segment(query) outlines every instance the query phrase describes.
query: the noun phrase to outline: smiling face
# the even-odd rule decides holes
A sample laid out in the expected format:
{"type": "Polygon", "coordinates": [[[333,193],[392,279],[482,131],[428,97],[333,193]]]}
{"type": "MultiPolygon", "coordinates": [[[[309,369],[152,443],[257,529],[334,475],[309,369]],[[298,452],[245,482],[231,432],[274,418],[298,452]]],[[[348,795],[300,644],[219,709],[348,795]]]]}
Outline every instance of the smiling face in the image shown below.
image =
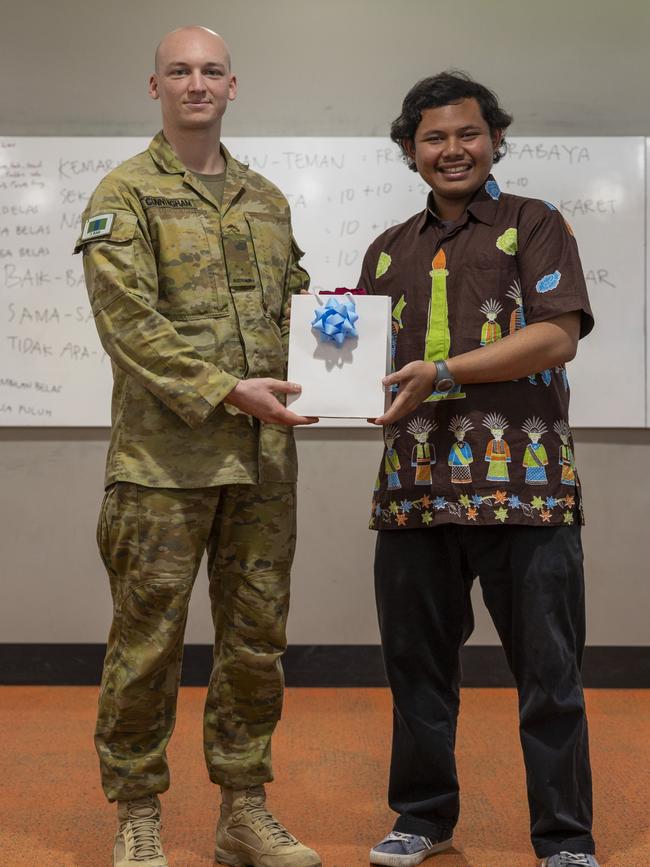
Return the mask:
{"type": "Polygon", "coordinates": [[[161,42],[156,53],[156,71],[149,79],[149,95],[154,99],[161,99],[164,132],[172,134],[183,131],[214,128],[219,131],[222,118],[228,103],[236,97],[236,77],[230,71],[230,55],[226,44],[220,36],[204,28],[188,27],[168,34],[161,42]]]}
{"type": "Polygon", "coordinates": [[[404,140],[404,148],[413,160],[421,177],[431,187],[438,216],[444,219],[457,219],[462,213],[474,194],[486,181],[493,163],[494,154],[503,134],[497,130],[492,132],[483,117],[477,99],[469,98],[440,107],[423,109],[413,140],[404,140]]]}

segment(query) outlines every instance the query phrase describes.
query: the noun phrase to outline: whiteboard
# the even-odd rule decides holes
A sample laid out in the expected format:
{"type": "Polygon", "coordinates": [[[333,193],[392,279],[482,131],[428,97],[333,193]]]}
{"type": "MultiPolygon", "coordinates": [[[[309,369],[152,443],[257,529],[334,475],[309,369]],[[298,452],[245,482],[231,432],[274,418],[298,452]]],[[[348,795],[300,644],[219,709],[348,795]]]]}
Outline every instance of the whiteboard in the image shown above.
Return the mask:
{"type": "MultiPolygon", "coordinates": [[[[71,256],[85,202],[101,178],[120,162],[148,147],[149,138],[2,138],[0,145],[0,426],[107,426],[110,422],[110,365],[99,344],[88,305],[80,256],[71,256]]],[[[572,388],[572,422],[574,426],[644,427],[647,423],[646,312],[644,219],[645,209],[645,140],[641,138],[532,139],[512,138],[509,155],[494,171],[505,191],[552,201],[572,224],[578,240],[598,328],[582,346],[569,371],[572,388]],[[615,370],[625,371],[625,379],[614,382],[615,370]],[[602,364],[614,356],[615,363],[602,364]]],[[[376,235],[423,208],[428,189],[417,174],[407,171],[396,147],[382,138],[226,138],[225,143],[234,155],[279,185],[291,203],[295,236],[306,253],[303,262],[311,274],[313,289],[355,285],[365,250],[376,235]]]]}
{"type": "Polygon", "coordinates": [[[495,167],[495,176],[504,191],[546,200],[554,204],[573,228],[578,244],[596,324],[592,335],[580,343],[577,357],[568,367],[571,395],[570,419],[574,427],[642,427],[647,425],[645,287],[645,140],[641,138],[592,137],[584,139],[514,138],[507,157],[495,167]]]}

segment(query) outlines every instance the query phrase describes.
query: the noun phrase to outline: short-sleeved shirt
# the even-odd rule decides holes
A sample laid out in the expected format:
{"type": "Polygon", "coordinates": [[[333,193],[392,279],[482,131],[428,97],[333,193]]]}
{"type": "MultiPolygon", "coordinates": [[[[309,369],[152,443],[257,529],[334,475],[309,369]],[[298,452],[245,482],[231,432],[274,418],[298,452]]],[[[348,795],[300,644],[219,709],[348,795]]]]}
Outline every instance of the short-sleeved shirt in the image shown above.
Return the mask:
{"type": "MultiPolygon", "coordinates": [[[[581,338],[593,328],[593,319],[575,238],[570,227],[553,204],[503,193],[491,175],[456,223],[442,223],[435,215],[431,196],[424,211],[379,236],[367,250],[358,286],[370,293],[392,297],[392,366],[395,371],[412,361],[445,359],[485,346],[527,326],[573,311],[581,311],[581,338]]],[[[582,521],[580,487],[569,420],[569,382],[564,365],[512,381],[455,386],[449,394],[434,392],[412,413],[383,429],[385,448],[375,486],[370,527],[377,529],[422,528],[449,522],[467,525],[554,525],[582,521]]]]}

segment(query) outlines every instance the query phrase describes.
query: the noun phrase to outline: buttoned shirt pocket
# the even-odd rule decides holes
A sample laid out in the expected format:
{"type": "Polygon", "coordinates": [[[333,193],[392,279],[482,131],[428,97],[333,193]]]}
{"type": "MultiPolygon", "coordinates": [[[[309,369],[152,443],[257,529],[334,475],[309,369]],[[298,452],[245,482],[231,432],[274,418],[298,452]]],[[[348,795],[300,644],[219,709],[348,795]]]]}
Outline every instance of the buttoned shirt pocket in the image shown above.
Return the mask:
{"type": "Polygon", "coordinates": [[[191,207],[184,208],[150,207],[147,212],[152,240],[155,249],[158,266],[158,310],[170,320],[188,320],[228,315],[225,293],[218,293],[216,268],[219,251],[212,249],[199,209],[191,207]]]}
{"type": "Polygon", "coordinates": [[[222,232],[222,239],[225,263],[230,291],[234,293],[255,291],[258,286],[257,270],[254,259],[252,243],[248,225],[238,220],[224,226],[222,232]]]}
{"type": "Polygon", "coordinates": [[[264,309],[268,316],[276,321],[281,318],[285,278],[291,243],[290,222],[288,216],[261,212],[247,211],[246,217],[253,243],[255,258],[263,295],[264,309]]]}
{"type": "Polygon", "coordinates": [[[516,260],[503,257],[503,261],[475,262],[463,265],[450,293],[450,325],[455,354],[485,345],[506,336],[510,330],[511,311],[517,306],[514,297],[519,284],[516,260]]]}
{"type": "MultiPolygon", "coordinates": [[[[87,245],[102,242],[108,242],[116,244],[127,244],[133,241],[138,221],[137,216],[131,212],[120,210],[113,210],[101,216],[110,218],[110,224],[102,234],[85,236],[85,232],[75,241],[74,252],[76,254],[85,249],[87,245]]],[[[87,220],[85,225],[92,223],[92,216],[87,220]]],[[[84,218],[89,210],[83,214],[84,218]]]]}

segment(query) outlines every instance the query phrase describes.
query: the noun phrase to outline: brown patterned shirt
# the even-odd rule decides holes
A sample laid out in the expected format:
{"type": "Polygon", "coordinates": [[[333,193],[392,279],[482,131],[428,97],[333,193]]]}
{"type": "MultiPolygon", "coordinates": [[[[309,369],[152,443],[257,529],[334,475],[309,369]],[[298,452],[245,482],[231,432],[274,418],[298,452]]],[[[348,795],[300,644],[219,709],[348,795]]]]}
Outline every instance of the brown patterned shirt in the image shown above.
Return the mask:
{"type": "MultiPolygon", "coordinates": [[[[502,193],[491,175],[456,223],[443,223],[433,214],[431,197],[425,210],[376,238],[366,253],[358,285],[370,293],[388,295],[392,298],[393,370],[419,358],[431,361],[452,357],[489,344],[532,323],[547,320],[572,311],[581,311],[581,337],[592,331],[593,319],[575,239],[569,225],[552,204],[502,193]]],[[[457,385],[447,395],[435,392],[411,414],[384,429],[385,448],[374,492],[370,527],[377,529],[427,527],[442,523],[551,525],[581,521],[580,488],[568,419],[569,385],[564,365],[509,382],[457,385]]]]}

